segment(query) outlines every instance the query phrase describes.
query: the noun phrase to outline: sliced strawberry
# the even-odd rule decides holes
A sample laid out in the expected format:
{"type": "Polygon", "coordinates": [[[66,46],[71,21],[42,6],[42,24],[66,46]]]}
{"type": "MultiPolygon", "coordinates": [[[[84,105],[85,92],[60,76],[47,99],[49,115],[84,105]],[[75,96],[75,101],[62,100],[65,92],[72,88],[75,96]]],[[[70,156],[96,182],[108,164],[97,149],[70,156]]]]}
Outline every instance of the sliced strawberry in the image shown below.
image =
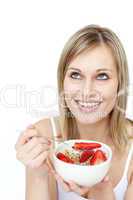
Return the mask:
{"type": "Polygon", "coordinates": [[[72,160],[67,156],[60,152],[58,153],[56,154],[58,155],[56,155],[58,159],[62,160],[63,161],[69,163],[74,163],[74,161],[72,160]]]}
{"type": "Polygon", "coordinates": [[[92,150],[88,151],[86,150],[82,152],[80,158],[79,162],[82,163],[86,161],[92,156],[94,155],[94,151],[90,151],[92,150]]]}
{"type": "Polygon", "coordinates": [[[107,160],[107,158],[105,154],[102,150],[97,150],[94,154],[92,158],[90,160],[90,165],[93,165],[101,163],[107,160]]]}
{"type": "Polygon", "coordinates": [[[97,143],[92,143],[78,142],[80,143],[76,142],[75,143],[73,147],[75,150],[90,150],[101,147],[101,144],[97,143]]]}

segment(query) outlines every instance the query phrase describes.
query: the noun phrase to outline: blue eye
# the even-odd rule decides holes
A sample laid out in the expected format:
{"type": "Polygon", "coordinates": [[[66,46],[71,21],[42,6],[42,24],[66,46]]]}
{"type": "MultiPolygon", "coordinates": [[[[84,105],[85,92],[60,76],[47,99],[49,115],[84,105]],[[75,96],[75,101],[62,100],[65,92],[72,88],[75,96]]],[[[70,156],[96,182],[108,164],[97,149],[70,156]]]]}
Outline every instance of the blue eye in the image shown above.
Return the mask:
{"type": "Polygon", "coordinates": [[[97,76],[101,78],[96,78],[99,80],[108,80],[109,78],[109,77],[106,73],[102,73],[97,76]]]}
{"type": "Polygon", "coordinates": [[[72,72],[70,76],[72,79],[80,79],[80,74],[77,72],[72,72]]]}
{"type": "MultiPolygon", "coordinates": [[[[106,73],[102,73],[97,76],[97,80],[108,80],[109,78],[109,77],[106,73]]],[[[70,75],[71,78],[74,79],[79,79],[77,80],[81,79],[81,77],[80,73],[76,72],[72,72],[70,75]]]]}

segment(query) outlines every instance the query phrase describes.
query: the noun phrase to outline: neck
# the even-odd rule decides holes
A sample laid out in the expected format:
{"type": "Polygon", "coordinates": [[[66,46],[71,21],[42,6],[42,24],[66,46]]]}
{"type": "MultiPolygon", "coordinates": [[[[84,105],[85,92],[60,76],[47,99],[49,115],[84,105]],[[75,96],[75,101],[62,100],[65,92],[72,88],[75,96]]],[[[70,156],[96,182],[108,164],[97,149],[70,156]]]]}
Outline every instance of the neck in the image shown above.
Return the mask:
{"type": "Polygon", "coordinates": [[[110,139],[109,128],[109,117],[105,118],[93,124],[89,124],[85,125],[86,124],[81,124],[80,122],[76,120],[77,125],[80,136],[80,139],[97,140],[96,141],[107,143],[110,143],[111,137],[110,139]]]}

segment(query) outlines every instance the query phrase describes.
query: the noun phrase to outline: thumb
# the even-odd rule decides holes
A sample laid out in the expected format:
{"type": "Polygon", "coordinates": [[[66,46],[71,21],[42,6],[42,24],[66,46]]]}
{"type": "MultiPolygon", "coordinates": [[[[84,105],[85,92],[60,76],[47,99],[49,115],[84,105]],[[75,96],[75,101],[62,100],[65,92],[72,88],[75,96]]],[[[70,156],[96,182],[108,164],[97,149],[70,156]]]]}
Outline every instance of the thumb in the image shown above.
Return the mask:
{"type": "Polygon", "coordinates": [[[48,157],[47,160],[47,164],[49,171],[52,171],[50,172],[54,171],[54,166],[52,162],[50,157],[48,157]]]}
{"type": "Polygon", "coordinates": [[[108,182],[109,180],[109,175],[105,176],[101,182],[103,183],[104,182],[108,182]]]}
{"type": "Polygon", "coordinates": [[[29,124],[26,128],[28,129],[32,129],[36,127],[32,124],[29,124]]]}

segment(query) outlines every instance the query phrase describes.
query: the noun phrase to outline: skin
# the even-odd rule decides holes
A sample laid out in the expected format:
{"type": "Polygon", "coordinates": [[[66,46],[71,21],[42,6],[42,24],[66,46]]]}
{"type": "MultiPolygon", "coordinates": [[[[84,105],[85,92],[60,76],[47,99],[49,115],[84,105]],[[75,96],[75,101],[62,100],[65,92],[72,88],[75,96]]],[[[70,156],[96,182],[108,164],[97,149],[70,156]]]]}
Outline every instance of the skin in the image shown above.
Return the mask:
{"type": "Polygon", "coordinates": [[[100,45],[83,53],[78,56],[72,61],[68,67],[64,81],[64,93],[67,94],[65,98],[67,105],[75,117],[80,134],[81,138],[85,138],[101,140],[103,141],[108,135],[107,129],[109,122],[110,113],[114,107],[116,101],[117,95],[118,82],[117,75],[116,64],[110,48],[105,45],[100,45]],[[97,101],[102,101],[99,108],[95,112],[85,113],[81,112],[75,102],[75,98],[82,101],[90,101],[88,100],[97,101]]]}
{"type": "MultiPolygon", "coordinates": [[[[64,88],[65,98],[67,106],[73,114],[76,120],[78,128],[80,134],[80,138],[85,139],[90,139],[104,142],[109,143],[110,141],[109,133],[107,128],[109,124],[109,115],[114,107],[116,101],[118,84],[116,64],[111,51],[106,45],[100,45],[79,55],[69,64],[68,69],[65,76],[64,83],[64,88]],[[75,100],[88,101],[90,100],[95,101],[103,101],[99,107],[95,112],[85,113],[80,111],[76,102],[75,104],[75,100]]],[[[76,183],[70,182],[65,184],[64,187],[67,190],[73,190],[77,192],[82,196],[86,195],[87,198],[92,197],[96,199],[100,199],[101,194],[101,190],[103,190],[101,199],[105,198],[106,199],[114,199],[114,195],[112,185],[110,181],[108,181],[106,176],[102,183],[98,184],[90,190],[90,188],[80,187],[75,184],[76,183]],[[106,195],[103,198],[103,193],[106,195]]],[[[61,177],[56,174],[56,179],[61,181],[61,177]]]]}
{"type": "MultiPolygon", "coordinates": [[[[118,83],[117,77],[117,73],[115,61],[111,51],[106,45],[101,45],[87,51],[83,53],[78,56],[72,61],[68,67],[64,81],[64,89],[66,102],[68,107],[71,111],[74,114],[79,131],[81,139],[92,139],[103,142],[109,145],[113,148],[113,144],[110,137],[108,130],[110,114],[116,102],[118,83]],[[80,111],[75,102],[74,99],[86,100],[84,101],[95,100],[101,100],[102,102],[96,111],[87,114],[80,111]],[[74,75],[75,79],[70,77],[72,72],[79,73],[74,75]],[[100,70],[104,68],[104,71],[97,72],[98,68],[100,70]],[[71,67],[78,69],[74,70],[70,69],[71,67]],[[107,71],[108,68],[112,71],[107,71]],[[108,78],[107,80],[102,80],[108,78]]],[[[82,187],[78,185],[71,181],[65,182],[55,171],[52,164],[46,162],[51,146],[51,142],[49,139],[50,132],[47,127],[46,123],[42,131],[44,135],[40,135],[35,126],[29,126],[20,136],[16,144],[17,157],[24,165],[28,167],[30,176],[28,185],[27,194],[26,193],[27,200],[34,199],[42,200],[44,197],[48,200],[52,198],[48,197],[50,193],[47,187],[48,186],[47,182],[48,182],[47,176],[50,172],[59,181],[65,191],[71,191],[75,192],[84,197],[88,198],[93,198],[97,200],[115,200],[112,181],[111,176],[107,175],[102,182],[90,188],[86,187],[82,187]],[[45,176],[43,175],[45,170],[45,176]]],[[[130,200],[133,195],[133,175],[127,190],[125,200],[130,200]]],[[[116,156],[117,154],[113,149],[113,154],[116,156]]],[[[114,158],[119,161],[119,157],[114,158]]],[[[116,165],[114,169],[119,168],[116,165]]]]}
{"type": "MultiPolygon", "coordinates": [[[[68,69],[65,76],[64,83],[64,88],[65,98],[67,106],[73,114],[76,120],[81,139],[90,139],[100,141],[113,146],[108,129],[110,117],[110,113],[114,107],[117,99],[117,94],[118,84],[116,64],[113,56],[112,52],[108,46],[104,45],[100,45],[79,55],[69,64],[68,69]],[[96,111],[87,113],[80,111],[75,100],[87,101],[92,100],[100,101],[102,102],[96,111]]],[[[112,182],[107,175],[102,182],[98,184],[91,188],[81,187],[73,182],[65,182],[53,169],[53,173],[58,181],[62,184],[64,190],[69,191],[74,191],[87,198],[94,198],[99,200],[102,199],[102,200],[106,199],[111,200],[115,199],[112,182]]]]}

